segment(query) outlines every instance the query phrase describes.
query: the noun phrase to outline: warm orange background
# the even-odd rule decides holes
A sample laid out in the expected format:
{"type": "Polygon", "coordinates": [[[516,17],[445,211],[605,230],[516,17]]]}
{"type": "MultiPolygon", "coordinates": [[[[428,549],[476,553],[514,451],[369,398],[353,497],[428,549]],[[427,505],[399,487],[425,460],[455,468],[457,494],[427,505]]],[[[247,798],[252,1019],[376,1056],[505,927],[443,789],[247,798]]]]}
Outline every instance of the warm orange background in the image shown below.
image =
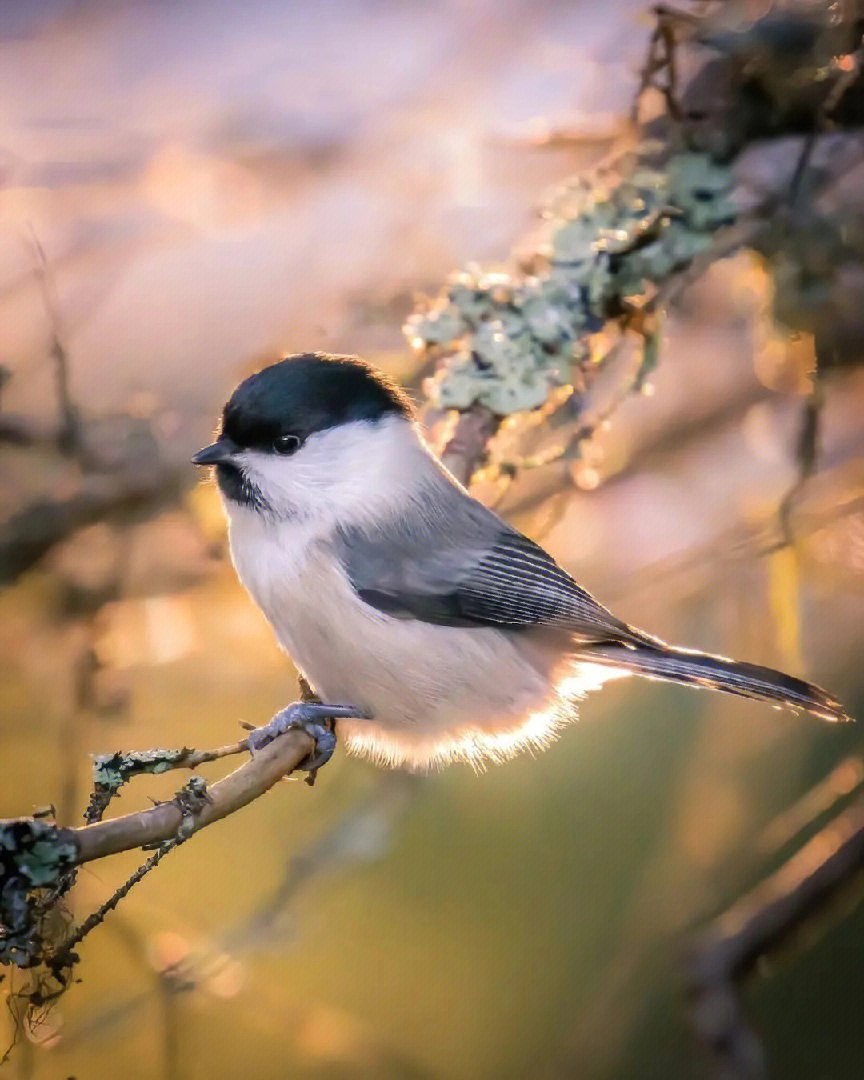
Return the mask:
{"type": "MultiPolygon", "coordinates": [[[[13,372],[2,405],[48,424],[53,414],[50,321],[35,272],[34,234],[46,253],[75,399],[86,418],[119,410],[149,418],[185,490],[172,508],[141,524],[87,529],[0,597],[0,815],[17,815],[52,801],[67,822],[86,804],[89,753],[117,748],[216,744],[236,738],[238,719],[261,723],[297,693],[292,670],[229,569],[216,494],[185,462],[209,436],[221,404],[238,377],[281,352],[321,349],[362,353],[417,388],[417,364],[400,331],[418,292],[436,293],[450,271],[472,260],[495,266],[530,232],[544,188],[596,160],[622,131],[650,23],[633,1],[259,3],[54,1],[0,7],[0,361],[13,372]],[[60,612],[64,588],[121,565],[122,594],[89,621],[60,612]],[[95,705],[73,706],[75,663],[90,645],[103,665],[95,705]],[[544,125],[579,132],[580,140],[543,145],[544,125]]],[[[150,876],[82,947],[81,982],[4,1068],[18,1077],[236,1078],[695,1078],[709,1075],[692,1049],[678,1005],[676,959],[693,927],[719,911],[788,852],[785,811],[837,765],[828,802],[860,781],[859,733],[730,698],[635,682],[616,685],[585,703],[582,718],[549,751],[476,774],[461,766],[419,781],[338,756],[313,791],[290,782],[187,845],[150,876]]],[[[863,373],[850,366],[827,384],[818,474],[801,494],[794,545],[767,556],[757,543],[797,473],[793,450],[813,353],[770,327],[771,279],[746,254],[707,274],[668,322],[652,393],[627,399],[562,491],[558,474],[539,468],[507,492],[479,489],[627,620],[678,643],[784,667],[828,686],[860,713],[864,558],[863,373]]],[[[859,1078],[864,1070],[860,1020],[863,913],[835,910],[803,954],[783,959],[755,984],[749,1001],[781,1077],[859,1078]]],[[[2,450],[0,496],[6,517],[41,494],[75,486],[75,471],[46,454],[2,450]]],[[[86,914],[137,864],[125,856],[81,873],[75,909],[86,914]]],[[[121,796],[119,811],[176,790],[174,777],[138,781],[121,796]]]]}

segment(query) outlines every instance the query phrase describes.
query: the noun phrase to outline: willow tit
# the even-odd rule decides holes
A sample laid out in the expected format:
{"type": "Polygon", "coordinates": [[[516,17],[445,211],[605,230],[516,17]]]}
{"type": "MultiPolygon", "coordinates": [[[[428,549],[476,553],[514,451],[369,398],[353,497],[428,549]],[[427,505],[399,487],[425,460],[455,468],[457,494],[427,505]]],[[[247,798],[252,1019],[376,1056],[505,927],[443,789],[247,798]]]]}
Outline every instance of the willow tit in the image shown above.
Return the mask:
{"type": "Polygon", "coordinates": [[[842,705],[822,689],[772,669],[675,648],[624,623],[603,607],[541,548],[470,496],[436,459],[422,436],[409,401],[389,380],[356,358],[308,353],[277,362],[241,382],[225,406],[218,439],[193,457],[195,465],[213,465],[228,517],[231,553],[238,576],[273,626],[279,642],[325,704],[288,707],[250,739],[256,747],[290,726],[301,725],[318,737],[317,765],[332,748],[320,718],[339,718],[339,731],[350,749],[386,763],[421,768],[455,759],[503,758],[523,747],[544,745],[575,712],[575,700],[612,678],[633,674],[714,689],[806,710],[826,720],[848,720],[842,705]]]}

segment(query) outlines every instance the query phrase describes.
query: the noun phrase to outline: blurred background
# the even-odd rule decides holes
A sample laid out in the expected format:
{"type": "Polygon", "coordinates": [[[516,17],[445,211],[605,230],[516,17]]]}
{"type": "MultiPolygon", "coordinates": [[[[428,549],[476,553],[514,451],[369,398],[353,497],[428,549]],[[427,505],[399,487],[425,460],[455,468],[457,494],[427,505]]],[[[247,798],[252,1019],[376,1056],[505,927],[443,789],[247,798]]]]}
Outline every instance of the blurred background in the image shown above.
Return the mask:
{"type": "MultiPolygon", "coordinates": [[[[241,719],[259,725],[298,694],[294,672],[232,574],[216,490],[188,465],[238,378],[282,354],[316,349],[363,354],[419,394],[426,370],[401,331],[420,296],[437,294],[450,271],[472,262],[496,268],[535,226],[544,190],[601,159],[624,133],[653,23],[639,0],[273,2],[34,0],[0,6],[0,569],[0,817],[53,805],[58,822],[77,825],[89,794],[91,752],[233,742],[241,719]]],[[[692,935],[778,866],[856,792],[864,776],[859,733],[732,698],[634,681],[590,697],[554,747],[475,774],[463,765],[427,777],[385,772],[339,753],[313,790],[291,780],[182,848],[149,876],[82,946],[76,984],[1,1066],[10,1077],[91,1077],[118,1070],[132,1080],[238,1077],[521,1078],[697,1078],[715,1075],[693,1040],[683,1003],[684,960],[692,935]]],[[[802,485],[800,447],[813,391],[813,345],[774,326],[776,279],[747,252],[713,265],[687,289],[664,325],[659,364],[646,389],[617,406],[566,477],[542,467],[476,492],[541,543],[620,616],[670,641],[777,666],[825,685],[861,716],[864,595],[864,377],[853,340],[821,383],[816,466],[802,485]],[[763,542],[784,504],[785,543],[763,542]]],[[[765,1045],[773,1076],[842,1080],[863,1075],[864,913],[853,887],[748,981],[744,1004],[765,1045]]],[[[83,869],[72,902],[83,917],[141,861],[134,852],[83,869]]],[[[171,776],[140,779],[124,790],[116,812],[139,808],[179,786],[171,776]]]]}

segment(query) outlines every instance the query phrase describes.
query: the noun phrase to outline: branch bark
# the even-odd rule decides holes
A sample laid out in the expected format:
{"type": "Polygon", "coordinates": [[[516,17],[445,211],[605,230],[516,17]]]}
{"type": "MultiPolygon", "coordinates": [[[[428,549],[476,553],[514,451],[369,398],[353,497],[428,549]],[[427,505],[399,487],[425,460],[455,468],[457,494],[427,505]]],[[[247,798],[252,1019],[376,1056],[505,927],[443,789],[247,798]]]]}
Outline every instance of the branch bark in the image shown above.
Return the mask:
{"type": "Polygon", "coordinates": [[[470,486],[472,476],[484,462],[489,441],[498,429],[501,419],[488,409],[479,405],[475,405],[460,414],[452,434],[442,454],[442,461],[452,474],[465,486],[470,486]]]}
{"type": "MultiPolygon", "coordinates": [[[[296,769],[314,749],[312,737],[292,729],[272,741],[252,758],[209,788],[203,778],[195,776],[169,801],[107,821],[98,820],[79,828],[60,827],[42,818],[17,818],[0,821],[0,963],[36,970],[34,994],[44,1003],[66,989],[77,955],[72,950],[163,857],[202,828],[237,811],[268,791],[276,782],[296,769]],[[76,869],[86,862],[140,847],[156,848],[155,854],[69,936],[65,935],[65,922],[56,920],[57,906],[74,882],[76,869]],[[58,927],[66,940],[57,941],[58,927]],[[46,977],[53,990],[45,991],[46,977]]],[[[187,766],[243,751],[249,744],[240,743],[210,751],[183,751],[173,764],[164,765],[161,758],[153,759],[151,772],[159,772],[185,761],[187,766]]],[[[175,752],[162,752],[169,761],[175,752]]]]}
{"type": "MultiPolygon", "coordinates": [[[[314,748],[312,738],[298,730],[291,730],[275,739],[248,761],[208,788],[206,803],[195,817],[196,831],[240,809],[265,793],[278,781],[295,770],[314,748]]],[[[61,839],[74,845],[77,865],[123,851],[167,841],[175,836],[183,820],[183,812],[177,802],[172,800],[147,809],[77,828],[59,830],[61,839]]]]}
{"type": "Polygon", "coordinates": [[[0,525],[0,585],[12,584],[55,546],[83,527],[97,522],[121,519],[128,515],[149,517],[176,500],[183,484],[178,472],[153,451],[115,471],[102,470],[83,473],[77,490],[69,495],[36,499],[0,525]]]}

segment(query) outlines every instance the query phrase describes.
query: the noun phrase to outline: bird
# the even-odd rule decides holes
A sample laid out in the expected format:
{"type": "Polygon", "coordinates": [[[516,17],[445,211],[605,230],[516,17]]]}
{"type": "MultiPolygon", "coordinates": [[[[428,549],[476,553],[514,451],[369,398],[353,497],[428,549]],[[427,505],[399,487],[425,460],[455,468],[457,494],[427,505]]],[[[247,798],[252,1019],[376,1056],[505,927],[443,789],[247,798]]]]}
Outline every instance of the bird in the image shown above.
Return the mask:
{"type": "Polygon", "coordinates": [[[315,749],[303,765],[313,773],[333,754],[336,729],[349,750],[384,764],[422,771],[458,759],[476,766],[547,745],[576,714],[580,697],[611,679],[632,675],[716,690],[803,710],[830,722],[850,719],[840,702],[820,687],[770,668],[671,646],[615,617],[538,545],[473,497],[445,468],[424,439],[415,410],[406,394],[381,372],[356,357],[304,352],[273,363],[240,382],[225,405],[215,441],[192,457],[197,466],[213,466],[226,513],[231,557],[237,574],[316,697],[287,706],[248,737],[254,752],[288,728],[300,727],[314,737],[315,749]]]}

